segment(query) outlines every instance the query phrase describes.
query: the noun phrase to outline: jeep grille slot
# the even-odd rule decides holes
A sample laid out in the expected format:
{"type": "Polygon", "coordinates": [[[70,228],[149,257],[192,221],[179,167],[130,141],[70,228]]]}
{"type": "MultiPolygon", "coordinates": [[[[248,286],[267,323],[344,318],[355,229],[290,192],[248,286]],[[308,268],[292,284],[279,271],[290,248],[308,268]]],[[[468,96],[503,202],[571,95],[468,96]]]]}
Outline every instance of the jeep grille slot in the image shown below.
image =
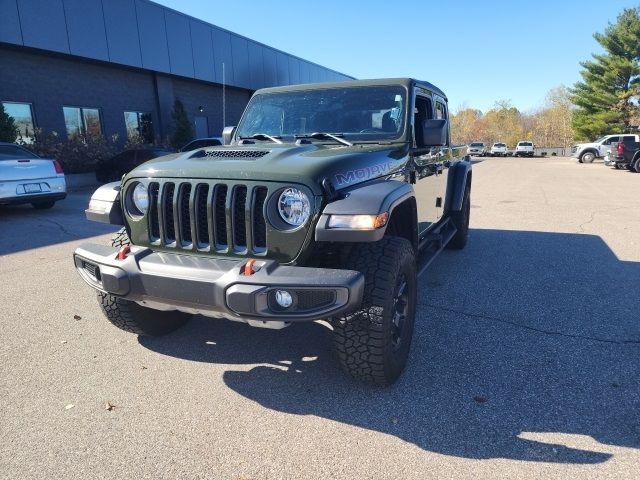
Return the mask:
{"type": "Polygon", "coordinates": [[[180,185],[179,206],[178,210],[179,214],[178,221],[180,228],[180,236],[183,246],[186,246],[192,243],[191,220],[191,215],[189,203],[192,188],[190,183],[184,183],[180,185]]]}
{"type": "Polygon", "coordinates": [[[174,243],[176,239],[175,234],[175,225],[173,211],[175,187],[175,183],[168,183],[164,185],[163,198],[163,212],[164,236],[165,244],[169,244],[174,243]]]}
{"type": "Polygon", "coordinates": [[[158,204],[159,184],[154,182],[149,185],[149,224],[151,239],[152,241],[159,240],[160,236],[159,226],[158,209],[158,204]]]}
{"type": "Polygon", "coordinates": [[[167,181],[162,180],[149,183],[149,192],[150,202],[148,224],[148,237],[151,244],[178,250],[244,255],[267,254],[267,226],[265,218],[265,206],[269,193],[268,187],[261,185],[236,184],[235,182],[205,181],[181,181],[172,179],[167,181]]]}
{"type": "Polygon", "coordinates": [[[227,186],[222,184],[215,186],[215,204],[214,209],[216,244],[216,248],[218,249],[227,247],[227,236],[226,213],[226,208],[227,186]]]}
{"type": "Polygon", "coordinates": [[[267,187],[257,187],[254,191],[254,202],[252,208],[252,218],[253,240],[254,250],[258,252],[264,251],[266,248],[266,224],[264,214],[264,206],[267,195],[267,187]]]}
{"type": "Polygon", "coordinates": [[[245,217],[247,193],[247,186],[236,186],[233,191],[234,195],[232,204],[233,214],[232,220],[233,228],[233,239],[234,249],[237,251],[246,250],[247,244],[247,229],[245,217]]]}
{"type": "Polygon", "coordinates": [[[210,242],[208,221],[207,202],[209,190],[209,185],[205,184],[198,184],[196,188],[195,212],[196,232],[196,240],[198,248],[209,248],[210,242]]]}

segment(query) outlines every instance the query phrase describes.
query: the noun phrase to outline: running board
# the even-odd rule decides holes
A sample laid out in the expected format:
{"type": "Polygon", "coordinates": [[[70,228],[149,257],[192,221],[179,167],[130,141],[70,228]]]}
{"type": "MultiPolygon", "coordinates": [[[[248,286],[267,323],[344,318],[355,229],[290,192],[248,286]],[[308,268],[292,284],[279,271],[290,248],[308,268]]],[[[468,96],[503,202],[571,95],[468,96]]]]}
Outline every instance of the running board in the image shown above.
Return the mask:
{"type": "Polygon", "coordinates": [[[419,277],[436,257],[446,246],[456,233],[458,231],[449,218],[448,218],[432,232],[429,233],[422,238],[419,243],[418,265],[419,269],[417,274],[419,277]]]}

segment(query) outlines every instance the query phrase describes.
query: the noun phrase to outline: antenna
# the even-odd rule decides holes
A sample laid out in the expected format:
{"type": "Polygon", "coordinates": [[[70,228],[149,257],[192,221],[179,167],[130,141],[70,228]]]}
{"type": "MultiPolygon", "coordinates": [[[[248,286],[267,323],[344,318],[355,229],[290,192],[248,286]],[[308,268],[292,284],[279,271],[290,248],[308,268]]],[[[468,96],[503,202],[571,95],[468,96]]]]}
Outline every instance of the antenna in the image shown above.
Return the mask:
{"type": "Polygon", "coordinates": [[[225,64],[223,61],[222,66],[222,112],[223,122],[222,121],[223,130],[226,125],[226,98],[225,77],[225,64]]]}

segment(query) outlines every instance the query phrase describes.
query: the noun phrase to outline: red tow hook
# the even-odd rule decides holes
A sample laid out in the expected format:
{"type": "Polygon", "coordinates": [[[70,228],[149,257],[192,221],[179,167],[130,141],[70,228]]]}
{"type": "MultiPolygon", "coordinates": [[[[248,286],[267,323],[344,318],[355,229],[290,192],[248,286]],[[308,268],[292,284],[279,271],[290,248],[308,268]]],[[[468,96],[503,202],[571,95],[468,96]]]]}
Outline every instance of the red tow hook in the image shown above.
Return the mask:
{"type": "Polygon", "coordinates": [[[127,256],[130,252],[130,244],[126,244],[122,246],[118,252],[117,257],[117,259],[121,261],[126,259],[127,256]]]}
{"type": "Polygon", "coordinates": [[[256,272],[252,269],[256,261],[255,259],[249,259],[243,267],[242,270],[241,274],[245,276],[249,276],[254,274],[256,272]]]}

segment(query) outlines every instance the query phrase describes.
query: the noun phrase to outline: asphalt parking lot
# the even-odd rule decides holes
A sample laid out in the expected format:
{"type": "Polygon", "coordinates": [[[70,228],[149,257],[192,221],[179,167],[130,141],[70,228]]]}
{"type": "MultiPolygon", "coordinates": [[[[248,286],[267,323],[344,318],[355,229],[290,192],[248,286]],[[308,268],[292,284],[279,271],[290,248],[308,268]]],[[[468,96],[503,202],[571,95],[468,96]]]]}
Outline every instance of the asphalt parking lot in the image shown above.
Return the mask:
{"type": "Polygon", "coordinates": [[[75,193],[48,212],[24,207],[0,208],[0,316],[3,333],[0,345],[0,478],[218,478],[241,479],[288,478],[616,478],[638,478],[640,446],[640,211],[637,207],[640,175],[595,164],[580,165],[566,158],[536,159],[494,158],[475,163],[470,241],[466,251],[442,253],[421,278],[419,311],[409,367],[398,383],[387,390],[360,385],[341,374],[333,357],[331,331],[322,322],[296,326],[278,332],[253,329],[245,325],[196,317],[184,328],[163,338],[140,338],[117,330],[102,317],[93,293],[74,272],[70,253],[83,241],[107,242],[113,227],[87,222],[83,215],[90,193],[75,193]]]}

